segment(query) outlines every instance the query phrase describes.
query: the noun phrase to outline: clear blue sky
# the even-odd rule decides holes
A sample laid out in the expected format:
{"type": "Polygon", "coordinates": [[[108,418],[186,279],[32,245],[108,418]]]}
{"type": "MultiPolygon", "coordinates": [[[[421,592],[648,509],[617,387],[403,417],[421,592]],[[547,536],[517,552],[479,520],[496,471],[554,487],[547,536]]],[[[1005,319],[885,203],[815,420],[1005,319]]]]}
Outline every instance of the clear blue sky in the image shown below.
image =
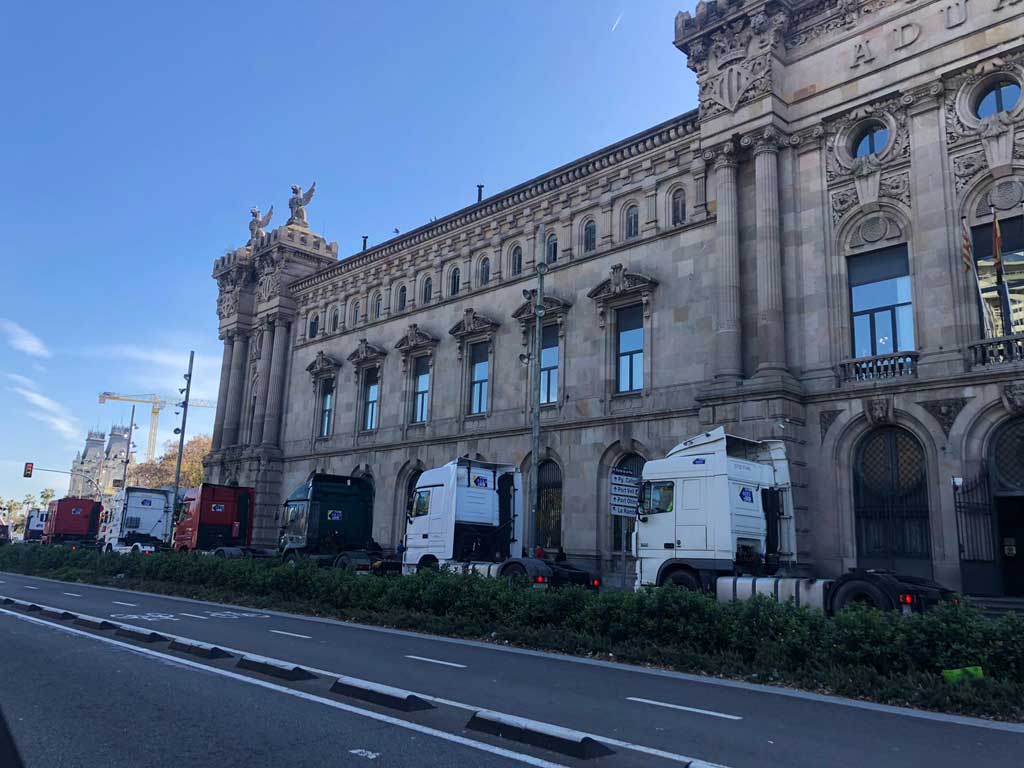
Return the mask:
{"type": "MultiPolygon", "coordinates": [[[[0,63],[4,76],[4,118],[0,126],[0,270],[0,497],[17,498],[51,485],[62,495],[68,479],[57,474],[22,480],[23,461],[66,470],[89,429],[127,421],[130,405],[97,403],[98,391],[174,393],[191,347],[197,352],[196,395],[214,399],[220,367],[212,260],[246,241],[249,207],[276,205],[275,226],[283,222],[290,185],[317,182],[317,195],[309,209],[310,226],[339,243],[343,257],[358,250],[363,233],[376,243],[473,202],[478,182],[494,193],[696,106],[695,78],[672,43],[674,14],[693,7],[692,0],[521,0],[504,4],[469,2],[75,3],[40,1],[8,4],[0,34],[0,63]]],[[[212,410],[190,413],[189,434],[211,431],[212,410]]],[[[160,440],[170,439],[174,412],[164,412],[160,440]]],[[[148,413],[141,407],[139,445],[144,450],[148,413]]]]}

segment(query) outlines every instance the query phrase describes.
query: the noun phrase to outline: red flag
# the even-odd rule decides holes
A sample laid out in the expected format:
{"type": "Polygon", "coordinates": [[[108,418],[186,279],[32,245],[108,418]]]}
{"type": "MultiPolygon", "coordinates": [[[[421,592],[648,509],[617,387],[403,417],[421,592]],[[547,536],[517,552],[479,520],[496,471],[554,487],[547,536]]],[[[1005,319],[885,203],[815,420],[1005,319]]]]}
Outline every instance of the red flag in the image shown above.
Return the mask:
{"type": "Polygon", "coordinates": [[[972,272],[974,267],[973,258],[973,248],[971,234],[966,217],[962,217],[962,258],[965,271],[972,272]]]}
{"type": "Polygon", "coordinates": [[[992,232],[993,244],[993,264],[997,275],[997,279],[1001,281],[1003,272],[1002,257],[1001,252],[1002,242],[1001,231],[998,219],[993,214],[993,228],[992,232]]]}

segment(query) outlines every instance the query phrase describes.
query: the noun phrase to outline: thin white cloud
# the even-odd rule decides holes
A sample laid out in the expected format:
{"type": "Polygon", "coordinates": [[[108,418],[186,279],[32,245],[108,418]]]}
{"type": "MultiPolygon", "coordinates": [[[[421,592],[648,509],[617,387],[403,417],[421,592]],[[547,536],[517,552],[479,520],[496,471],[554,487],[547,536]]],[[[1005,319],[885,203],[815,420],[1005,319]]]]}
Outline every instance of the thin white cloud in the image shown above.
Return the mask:
{"type": "Polygon", "coordinates": [[[0,318],[0,331],[6,338],[8,344],[14,349],[34,357],[48,358],[52,356],[41,339],[16,322],[5,318],[0,318]]]}
{"type": "Polygon", "coordinates": [[[14,373],[6,373],[7,378],[22,387],[34,390],[38,388],[33,380],[20,374],[14,373]]]}
{"type": "Polygon", "coordinates": [[[49,426],[63,437],[69,440],[74,440],[80,437],[80,431],[76,421],[61,404],[35,390],[22,386],[15,386],[10,389],[19,395],[37,410],[26,411],[28,416],[49,426]]]}
{"type": "MultiPolygon", "coordinates": [[[[183,376],[187,369],[188,355],[177,349],[143,347],[136,345],[122,344],[103,349],[99,353],[107,360],[140,363],[140,367],[133,367],[128,373],[125,383],[134,387],[133,392],[151,393],[178,398],[177,389],[185,386],[183,376]]],[[[217,395],[221,360],[214,355],[196,354],[193,367],[192,398],[215,399],[217,395]]]]}
{"type": "Polygon", "coordinates": [[[622,19],[624,11],[619,13],[618,17],[616,19],[611,28],[611,32],[615,32],[617,28],[622,19]]]}

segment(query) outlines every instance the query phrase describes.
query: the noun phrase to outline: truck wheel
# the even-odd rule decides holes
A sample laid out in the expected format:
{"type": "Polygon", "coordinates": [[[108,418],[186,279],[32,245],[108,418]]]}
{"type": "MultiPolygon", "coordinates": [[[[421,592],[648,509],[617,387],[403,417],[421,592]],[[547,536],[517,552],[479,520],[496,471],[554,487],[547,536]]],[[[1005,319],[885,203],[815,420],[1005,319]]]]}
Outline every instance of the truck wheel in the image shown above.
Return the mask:
{"type": "Polygon", "coordinates": [[[504,568],[501,575],[507,582],[511,586],[522,582],[526,579],[527,575],[526,569],[520,564],[516,563],[512,563],[504,568]]]}
{"type": "Polygon", "coordinates": [[[284,556],[283,563],[285,566],[293,569],[297,568],[299,564],[299,558],[297,554],[293,552],[289,552],[284,556]]]}
{"type": "Polygon", "coordinates": [[[437,570],[439,567],[437,559],[432,556],[426,556],[420,560],[417,570],[437,570]]]}
{"type": "Polygon", "coordinates": [[[348,570],[350,567],[350,562],[348,558],[344,555],[338,555],[333,562],[333,567],[342,570],[348,570]]]}
{"type": "Polygon", "coordinates": [[[701,591],[701,586],[698,580],[694,574],[686,570],[682,570],[671,573],[667,582],[674,586],[696,592],[701,591]]]}
{"type": "Polygon", "coordinates": [[[866,581],[851,580],[842,585],[836,594],[832,602],[833,613],[837,613],[852,604],[856,603],[883,610],[890,610],[894,608],[890,599],[876,586],[866,581]]]}
{"type": "Polygon", "coordinates": [[[219,549],[214,551],[213,556],[218,558],[222,558],[222,559],[226,558],[226,555],[223,550],[219,549]]]}

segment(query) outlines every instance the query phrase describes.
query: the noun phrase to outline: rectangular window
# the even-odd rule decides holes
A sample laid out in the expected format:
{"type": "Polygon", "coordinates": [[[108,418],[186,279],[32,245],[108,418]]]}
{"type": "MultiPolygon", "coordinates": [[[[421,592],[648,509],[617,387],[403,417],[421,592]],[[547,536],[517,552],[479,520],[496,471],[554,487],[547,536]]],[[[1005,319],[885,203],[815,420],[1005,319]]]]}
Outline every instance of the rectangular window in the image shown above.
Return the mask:
{"type": "Polygon", "coordinates": [[[413,370],[414,396],[412,418],[412,423],[421,423],[426,422],[428,415],[430,379],[430,365],[428,356],[423,355],[415,358],[414,357],[413,370]]]}
{"type": "Polygon", "coordinates": [[[328,378],[323,380],[321,387],[320,418],[319,433],[319,438],[328,437],[330,434],[333,409],[334,393],[335,382],[334,378],[328,378]]]}
{"type": "MultiPolygon", "coordinates": [[[[993,259],[992,224],[980,225],[972,228],[973,250],[981,289],[982,317],[982,331],[991,338],[1024,333],[1024,218],[1018,217],[1000,219],[1001,248],[1001,270],[993,259]]],[[[977,294],[972,278],[971,288],[977,294]]]]}
{"type": "Polygon", "coordinates": [[[851,304],[851,324],[853,332],[853,356],[858,358],[888,355],[915,349],[915,339],[907,247],[902,245],[850,258],[848,264],[851,304]]]}
{"type": "Polygon", "coordinates": [[[674,483],[670,481],[656,481],[644,483],[644,491],[643,514],[648,515],[674,511],[674,483]]]}
{"type": "Polygon", "coordinates": [[[379,367],[367,368],[364,372],[363,390],[364,392],[364,422],[363,426],[364,430],[372,430],[377,428],[378,422],[379,376],[379,367]]]}
{"type": "Polygon", "coordinates": [[[643,312],[641,304],[616,310],[617,338],[617,391],[621,393],[640,391],[643,387],[643,312]]]}
{"type": "Polygon", "coordinates": [[[470,350],[471,381],[470,388],[470,414],[481,414],[486,413],[488,406],[489,362],[488,342],[482,342],[471,345],[470,350]]]}
{"type": "Polygon", "coordinates": [[[542,335],[540,361],[540,400],[542,404],[556,403],[558,399],[559,340],[558,325],[547,325],[542,328],[542,335]]]}

